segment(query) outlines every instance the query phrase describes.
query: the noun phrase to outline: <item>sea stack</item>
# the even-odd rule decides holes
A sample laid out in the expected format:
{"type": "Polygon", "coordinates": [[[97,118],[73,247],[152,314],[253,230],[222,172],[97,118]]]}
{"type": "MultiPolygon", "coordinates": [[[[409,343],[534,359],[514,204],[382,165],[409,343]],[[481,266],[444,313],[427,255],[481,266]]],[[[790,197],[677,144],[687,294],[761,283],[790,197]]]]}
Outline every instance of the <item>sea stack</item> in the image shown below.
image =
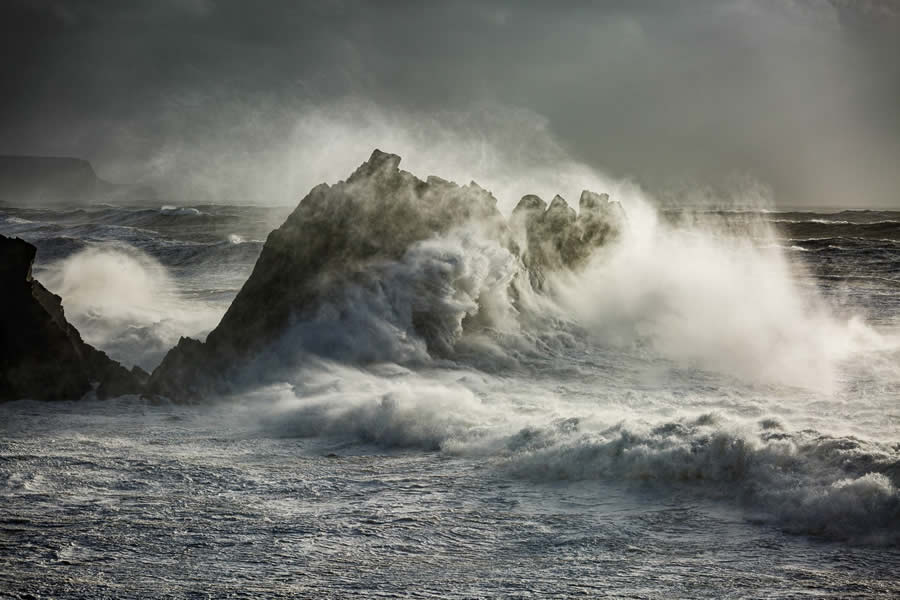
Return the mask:
{"type": "MultiPolygon", "coordinates": [[[[413,245],[462,227],[474,228],[521,260],[521,272],[527,272],[536,288],[541,287],[548,271],[579,267],[594,248],[608,239],[620,225],[619,219],[608,219],[607,197],[587,192],[582,197],[580,216],[558,196],[548,208],[537,196],[525,196],[508,223],[497,209],[495,197],[473,182],[463,187],[432,175],[424,181],[399,168],[401,157],[377,150],[346,180],[333,185],[321,184],[311,190],[281,227],[270,233],[253,271],[217,327],[208,336],[205,342],[183,337],[152,374],[147,391],[172,398],[192,400],[233,391],[238,380],[248,385],[264,366],[244,369],[259,354],[271,350],[293,325],[314,319],[322,306],[390,261],[399,261],[413,245]]],[[[448,349],[448,337],[434,334],[443,327],[439,317],[426,306],[416,308],[411,333],[427,341],[429,352],[440,354],[448,349]]]]}
{"type": "MultiPolygon", "coordinates": [[[[217,327],[208,336],[204,344],[184,337],[152,374],[149,391],[174,398],[194,399],[230,390],[237,368],[284,333],[290,323],[312,318],[325,299],[350,282],[370,264],[400,259],[410,245],[467,223],[477,223],[493,237],[506,237],[506,223],[496,207],[496,198],[474,183],[463,187],[433,176],[424,181],[399,168],[400,156],[377,150],[346,180],[332,186],[321,184],[311,190],[281,227],[270,233],[253,271],[217,327]]],[[[427,314],[417,321],[427,330],[427,314]]]]}

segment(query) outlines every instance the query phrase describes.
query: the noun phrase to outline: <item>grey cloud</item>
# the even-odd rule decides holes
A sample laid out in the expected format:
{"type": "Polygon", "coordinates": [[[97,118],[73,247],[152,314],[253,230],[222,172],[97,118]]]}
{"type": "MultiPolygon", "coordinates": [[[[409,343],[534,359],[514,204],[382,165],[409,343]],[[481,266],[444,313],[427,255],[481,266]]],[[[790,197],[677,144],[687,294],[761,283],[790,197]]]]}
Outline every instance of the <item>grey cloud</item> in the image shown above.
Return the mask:
{"type": "MultiPolygon", "coordinates": [[[[409,121],[395,126],[415,129],[440,115],[478,114],[481,106],[508,107],[534,115],[574,161],[635,180],[659,195],[694,186],[723,185],[737,177],[752,177],[770,186],[781,205],[900,206],[900,65],[900,23],[894,2],[703,0],[685,3],[639,1],[542,3],[536,2],[268,2],[260,5],[210,0],[163,2],[14,2],[5,4],[3,89],[12,90],[0,103],[0,151],[79,155],[92,159],[102,174],[125,179],[184,178],[187,171],[215,179],[239,158],[289,152],[297,116],[360,98],[409,121]]],[[[473,128],[475,134],[502,143],[505,131],[473,128]]]]}

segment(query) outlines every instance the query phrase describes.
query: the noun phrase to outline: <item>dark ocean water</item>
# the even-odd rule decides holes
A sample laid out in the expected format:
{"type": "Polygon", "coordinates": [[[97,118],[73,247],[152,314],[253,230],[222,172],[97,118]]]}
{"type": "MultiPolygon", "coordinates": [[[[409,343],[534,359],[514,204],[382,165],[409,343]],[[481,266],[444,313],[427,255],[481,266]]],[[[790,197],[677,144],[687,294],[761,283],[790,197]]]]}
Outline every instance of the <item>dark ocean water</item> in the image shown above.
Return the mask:
{"type": "MultiPolygon", "coordinates": [[[[24,400],[0,405],[0,597],[553,597],[692,598],[897,597],[900,593],[900,211],[658,213],[645,207],[628,207],[631,230],[581,275],[558,278],[547,297],[525,297],[513,308],[489,283],[515,267],[502,250],[461,233],[422,249],[459,269],[445,304],[450,317],[491,309],[492,328],[464,339],[451,358],[430,359],[404,331],[397,307],[406,304],[418,259],[396,266],[382,296],[358,289],[322,312],[321,324],[351,342],[331,347],[375,346],[384,356],[374,364],[359,364],[338,353],[305,357],[256,390],[195,407],[129,397],[48,404],[24,400]]],[[[291,209],[223,206],[125,208],[99,207],[54,210],[0,208],[0,234],[20,236],[39,247],[34,275],[63,298],[67,316],[90,342],[123,362],[152,369],[182,334],[202,338],[214,327],[251,271],[268,233],[291,209]]]]}

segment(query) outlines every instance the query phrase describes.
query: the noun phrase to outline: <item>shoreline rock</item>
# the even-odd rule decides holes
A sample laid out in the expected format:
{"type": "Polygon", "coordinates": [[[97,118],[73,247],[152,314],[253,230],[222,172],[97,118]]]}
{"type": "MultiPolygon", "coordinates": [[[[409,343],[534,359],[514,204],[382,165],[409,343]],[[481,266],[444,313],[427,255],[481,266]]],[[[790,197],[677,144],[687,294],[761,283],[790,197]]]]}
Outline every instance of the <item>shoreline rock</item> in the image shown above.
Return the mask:
{"type": "Polygon", "coordinates": [[[100,398],[141,392],[148,375],[137,367],[130,371],[98,350],[83,341],[77,329],[66,320],[61,298],[50,292],[32,277],[31,269],[37,248],[22,239],[0,236],[0,286],[4,291],[0,300],[0,401],[28,398],[43,400],[75,400],[93,389],[100,398]]]}

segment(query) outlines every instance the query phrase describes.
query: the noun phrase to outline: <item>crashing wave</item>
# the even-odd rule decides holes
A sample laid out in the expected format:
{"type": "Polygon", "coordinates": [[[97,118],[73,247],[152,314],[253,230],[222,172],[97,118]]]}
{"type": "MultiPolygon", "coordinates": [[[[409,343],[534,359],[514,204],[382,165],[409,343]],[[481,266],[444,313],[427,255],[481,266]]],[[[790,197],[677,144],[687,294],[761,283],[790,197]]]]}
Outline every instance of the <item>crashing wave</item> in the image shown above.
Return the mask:
{"type": "Polygon", "coordinates": [[[539,483],[590,481],[644,488],[733,502],[745,509],[748,518],[776,524],[788,531],[864,543],[900,544],[900,446],[890,441],[868,440],[840,433],[822,433],[810,428],[795,428],[771,412],[755,418],[743,418],[712,412],[666,415],[644,409],[635,413],[592,399],[554,396],[536,382],[492,377],[463,369],[408,370],[397,366],[363,369],[313,359],[292,381],[260,388],[242,396],[261,417],[264,429],[279,436],[310,438],[323,436],[375,445],[380,448],[437,451],[449,456],[476,458],[507,476],[539,483]]]}
{"type": "Polygon", "coordinates": [[[900,474],[900,454],[896,447],[849,437],[828,436],[813,431],[787,432],[777,419],[761,419],[754,428],[709,414],[655,425],[621,423],[602,430],[582,430],[577,420],[567,422],[563,431],[524,430],[510,441],[510,470],[519,476],[540,480],[573,480],[596,479],[633,480],[670,486],[681,484],[725,485],[726,494],[741,496],[747,505],[772,515],[788,530],[867,542],[892,543],[900,542],[900,493],[895,482],[900,474]]]}

